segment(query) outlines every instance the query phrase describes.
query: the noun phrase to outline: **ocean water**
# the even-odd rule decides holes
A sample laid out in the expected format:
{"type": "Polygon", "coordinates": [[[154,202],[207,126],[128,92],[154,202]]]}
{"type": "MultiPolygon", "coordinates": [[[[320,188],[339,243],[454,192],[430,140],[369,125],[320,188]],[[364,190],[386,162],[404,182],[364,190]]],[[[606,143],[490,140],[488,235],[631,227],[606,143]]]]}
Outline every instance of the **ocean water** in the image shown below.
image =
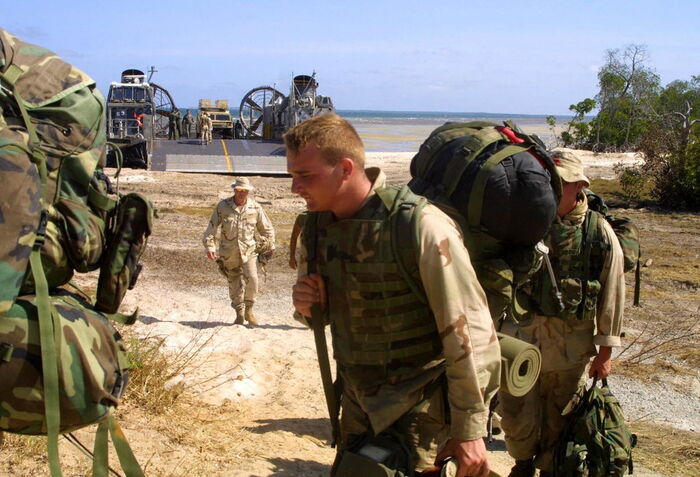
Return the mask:
{"type": "MultiPolygon", "coordinates": [[[[527,133],[536,134],[546,143],[552,142],[555,136],[547,124],[545,115],[474,113],[390,111],[337,110],[338,114],[342,116],[352,123],[365,144],[366,151],[389,152],[417,152],[420,145],[434,129],[448,122],[486,121],[501,124],[506,120],[510,120],[527,133]]],[[[557,123],[561,124],[569,118],[557,118],[557,123]]]]}
{"type": "MultiPolygon", "coordinates": [[[[337,113],[348,120],[357,130],[365,145],[366,150],[370,152],[417,152],[420,145],[427,138],[431,131],[447,122],[487,121],[500,124],[507,120],[511,120],[527,133],[536,134],[547,144],[552,144],[555,136],[547,124],[545,115],[510,114],[500,113],[466,112],[462,113],[448,112],[388,111],[358,110],[338,110],[337,113]]],[[[571,118],[565,117],[557,117],[557,124],[563,124],[571,118]]],[[[238,109],[231,108],[231,112],[234,118],[239,118],[238,109]]],[[[196,109],[189,109],[196,115],[196,109]]]]}

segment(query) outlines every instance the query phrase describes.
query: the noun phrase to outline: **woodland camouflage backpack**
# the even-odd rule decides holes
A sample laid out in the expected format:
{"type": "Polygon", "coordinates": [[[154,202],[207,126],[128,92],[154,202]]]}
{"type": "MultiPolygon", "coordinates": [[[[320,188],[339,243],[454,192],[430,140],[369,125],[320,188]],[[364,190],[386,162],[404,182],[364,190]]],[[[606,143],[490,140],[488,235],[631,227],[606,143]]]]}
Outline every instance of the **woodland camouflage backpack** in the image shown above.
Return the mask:
{"type": "MultiPolygon", "coordinates": [[[[513,123],[506,123],[502,126],[487,122],[470,122],[466,123],[448,123],[434,130],[424,142],[411,162],[412,179],[408,185],[413,192],[425,197],[437,205],[461,225],[465,243],[478,278],[486,293],[492,318],[499,321],[505,314],[516,315],[514,296],[518,287],[526,281],[541,263],[542,253],[536,245],[547,233],[555,216],[561,190],[561,184],[553,161],[538,138],[523,134],[513,123]]],[[[401,238],[412,238],[413,234],[397,234],[401,238]]]]}
{"type": "Polygon", "coordinates": [[[626,217],[610,214],[607,206],[602,198],[586,188],[585,193],[587,197],[588,205],[589,209],[597,212],[604,216],[607,221],[611,226],[621,246],[624,258],[624,271],[629,272],[635,269],[635,280],[634,299],[633,304],[638,307],[640,303],[640,285],[641,279],[640,266],[641,249],[640,238],[638,229],[632,220],[626,217]]]}
{"type": "Polygon", "coordinates": [[[138,194],[115,195],[103,169],[106,145],[104,119],[106,105],[93,80],[48,50],[26,43],[0,28],[0,218],[0,383],[0,430],[17,433],[47,435],[49,463],[52,477],[61,476],[58,454],[58,435],[99,421],[95,444],[94,476],[107,475],[107,433],[111,435],[124,470],[130,476],[143,474],[110,411],[117,404],[127,382],[128,366],[122,339],[106,318],[133,323],[137,314],[128,317],[116,313],[125,292],[133,283],[139,269],[138,262],[150,233],[153,210],[148,200],[138,194]],[[96,303],[60,288],[77,272],[85,272],[100,269],[96,303]]]}
{"type": "Polygon", "coordinates": [[[553,476],[558,477],[622,477],[626,472],[633,473],[632,449],[636,444],[637,436],[632,434],[626,424],[622,410],[618,401],[608,388],[607,379],[602,379],[602,388],[596,385],[597,379],[584,393],[567,418],[567,424],[562,432],[554,450],[554,467],[553,476]]]}

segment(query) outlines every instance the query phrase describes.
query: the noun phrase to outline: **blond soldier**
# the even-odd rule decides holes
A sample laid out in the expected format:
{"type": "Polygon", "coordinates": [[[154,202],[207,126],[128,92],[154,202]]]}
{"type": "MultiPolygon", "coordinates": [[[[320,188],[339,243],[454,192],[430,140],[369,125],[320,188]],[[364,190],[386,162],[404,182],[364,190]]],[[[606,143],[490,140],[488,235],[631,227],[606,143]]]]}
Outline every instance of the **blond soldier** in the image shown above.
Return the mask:
{"type": "Polygon", "coordinates": [[[211,118],[207,112],[203,112],[200,118],[200,123],[202,143],[205,144],[209,144],[212,140],[212,130],[213,124],[211,118]]]}
{"type": "MultiPolygon", "coordinates": [[[[393,441],[395,448],[409,448],[408,467],[423,470],[452,456],[458,465],[457,477],[489,475],[489,462],[483,439],[490,400],[497,389],[500,370],[500,351],[484,293],[477,280],[457,225],[434,206],[426,206],[420,219],[418,269],[428,304],[422,302],[399,271],[390,247],[387,200],[397,200],[399,189],[386,186],[384,174],[377,168],[364,169],[363,144],[353,127],[339,116],[329,114],[309,119],[285,134],[288,170],[293,178],[292,190],[306,201],[308,212],[302,237],[298,279],[292,290],[297,319],[309,325],[312,305],[319,303],[326,311],[320,317],[330,323],[335,358],[342,387],[339,449],[331,475],[364,475],[366,470],[357,466],[348,474],[341,471],[369,440],[376,448],[393,441]],[[319,273],[308,274],[308,255],[315,241],[313,265],[319,273]]],[[[401,452],[389,452],[389,461],[401,452]]]]}
{"type": "Polygon", "coordinates": [[[585,384],[587,377],[607,378],[611,371],[611,350],[620,344],[625,289],[622,250],[612,228],[602,216],[589,210],[583,189],[591,183],[584,174],[582,161],[572,151],[553,151],[553,156],[562,180],[563,195],[558,208],[557,218],[546,239],[562,302],[560,306],[550,277],[544,268],[534,277],[530,292],[532,317],[518,323],[506,322],[501,331],[538,346],[542,354],[542,370],[537,384],[527,395],[517,398],[501,391],[499,408],[508,451],[517,461],[511,472],[510,477],[531,477],[539,467],[541,476],[551,475],[553,462],[552,450],[565,424],[562,413],[585,384]],[[589,226],[593,228],[588,236],[589,226]]]}
{"type": "Polygon", "coordinates": [[[203,238],[208,259],[216,260],[221,271],[228,279],[231,305],[236,311],[235,324],[244,324],[244,319],[251,325],[258,325],[253,312],[253,308],[258,289],[257,254],[261,250],[270,255],[274,249],[275,237],[273,226],[262,208],[249,194],[254,189],[248,178],[240,177],[232,185],[234,196],[220,201],[214,210],[203,238]],[[220,237],[216,237],[220,228],[220,237]]]}

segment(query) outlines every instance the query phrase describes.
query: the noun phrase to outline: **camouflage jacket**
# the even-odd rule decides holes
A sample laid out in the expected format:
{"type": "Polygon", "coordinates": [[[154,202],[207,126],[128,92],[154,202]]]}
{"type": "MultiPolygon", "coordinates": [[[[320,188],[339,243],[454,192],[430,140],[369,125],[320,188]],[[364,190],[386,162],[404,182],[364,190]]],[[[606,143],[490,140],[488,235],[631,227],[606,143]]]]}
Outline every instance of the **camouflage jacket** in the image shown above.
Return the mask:
{"type": "MultiPolygon", "coordinates": [[[[566,320],[556,317],[535,314],[531,318],[515,324],[509,322],[505,323],[501,331],[507,334],[548,349],[548,355],[555,357],[542,362],[542,371],[553,371],[565,369],[590,360],[597,352],[595,346],[620,346],[625,298],[624,263],[622,249],[612,228],[602,215],[596,213],[602,231],[603,239],[609,246],[603,257],[602,271],[599,279],[601,287],[597,298],[595,320],[566,320]]],[[[573,225],[579,224],[585,219],[588,208],[585,197],[582,197],[577,207],[565,217],[556,220],[573,225]]]]}
{"type": "Polygon", "coordinates": [[[274,251],[275,233],[271,222],[262,208],[253,198],[249,197],[244,205],[237,207],[232,196],[219,202],[213,212],[207,228],[203,237],[203,243],[207,251],[216,252],[223,258],[240,257],[241,263],[245,263],[254,255],[257,241],[264,241],[270,245],[274,251]]]}
{"type": "MultiPolygon", "coordinates": [[[[450,437],[462,440],[472,440],[485,435],[489,401],[497,390],[500,374],[500,350],[484,293],[477,279],[462,241],[461,232],[453,221],[434,206],[429,205],[424,208],[421,220],[419,268],[426,294],[439,332],[443,350],[440,358],[397,379],[391,379],[370,392],[358,383],[345,381],[344,386],[352,386],[353,393],[367,414],[375,432],[381,432],[418,403],[426,386],[443,373],[447,376],[448,397],[451,422],[450,437]]],[[[372,191],[365,202],[385,183],[385,176],[377,169],[367,169],[367,174],[373,182],[372,191]]],[[[298,272],[300,276],[307,274],[306,251],[302,242],[298,272]]],[[[298,320],[308,325],[308,320],[296,313],[298,320]]]]}
{"type": "MultiPolygon", "coordinates": [[[[602,231],[603,241],[608,244],[607,253],[603,255],[602,271],[599,279],[601,288],[598,294],[595,321],[595,333],[592,344],[607,346],[620,346],[620,336],[622,327],[625,298],[624,263],[622,250],[618,240],[612,228],[602,215],[594,214],[602,231]]],[[[588,208],[586,198],[582,195],[578,206],[566,216],[559,220],[565,223],[580,223],[585,219],[588,208]]]]}

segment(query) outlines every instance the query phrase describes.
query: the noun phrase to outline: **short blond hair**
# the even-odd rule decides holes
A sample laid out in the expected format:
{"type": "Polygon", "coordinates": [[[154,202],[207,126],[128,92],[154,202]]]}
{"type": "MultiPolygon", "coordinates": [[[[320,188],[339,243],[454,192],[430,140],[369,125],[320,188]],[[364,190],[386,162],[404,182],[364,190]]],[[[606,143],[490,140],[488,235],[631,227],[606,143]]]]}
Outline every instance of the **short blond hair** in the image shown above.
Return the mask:
{"type": "Polygon", "coordinates": [[[288,154],[295,156],[307,145],[313,143],[319,148],[321,155],[329,165],[334,166],[344,157],[350,158],[359,168],[364,169],[365,157],[363,142],[354,128],[349,122],[338,115],[329,113],[313,117],[297,125],[284,134],[284,141],[288,154]]]}

